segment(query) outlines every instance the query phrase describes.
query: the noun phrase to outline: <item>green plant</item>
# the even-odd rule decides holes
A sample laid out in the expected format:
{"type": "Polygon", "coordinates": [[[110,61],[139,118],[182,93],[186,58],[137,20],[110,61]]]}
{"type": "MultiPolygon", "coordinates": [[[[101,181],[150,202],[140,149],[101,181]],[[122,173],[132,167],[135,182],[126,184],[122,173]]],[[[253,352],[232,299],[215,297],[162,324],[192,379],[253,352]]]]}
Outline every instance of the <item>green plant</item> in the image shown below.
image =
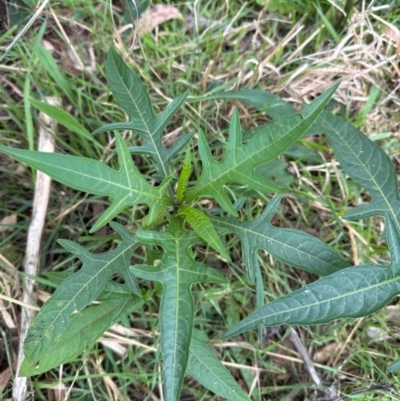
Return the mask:
{"type": "MultiPolygon", "coordinates": [[[[301,114],[280,99],[265,93],[247,91],[217,94],[213,97],[253,99],[253,104],[266,111],[274,121],[249,132],[244,143],[237,111],[232,116],[227,145],[222,160],[217,162],[213,157],[204,134],[198,132],[198,149],[202,165],[200,177],[191,177],[192,151],[189,145],[192,135],[186,134],[168,149],[163,146],[162,133],[186,98],[186,93],[176,99],[158,116],[154,115],[148,95],[135,73],[128,68],[115,50],[111,49],[107,59],[107,75],[113,94],[131,118],[128,122],[108,124],[94,132],[131,130],[140,134],[146,143],[128,148],[119,134],[115,132],[119,171],[93,159],[0,147],[0,151],[49,175],[56,180],[79,190],[112,198],[111,204],[89,231],[94,232],[108,223],[122,237],[119,245],[107,253],[93,254],[74,242],[59,239],[60,244],[82,261],[82,268],[76,273],[47,273],[47,278],[58,286],[52,297],[42,306],[26,337],[21,375],[36,375],[72,360],[114,323],[125,320],[133,310],[141,307],[155,292],[140,289],[137,279],[160,282],[163,288],[159,310],[160,345],[163,362],[165,400],[179,400],[183,380],[186,372],[216,394],[231,400],[245,400],[249,399],[221,362],[207,346],[201,334],[194,330],[194,309],[192,287],[194,283],[216,283],[229,290],[229,284],[223,274],[210,266],[195,261],[194,244],[205,242],[229,262],[230,256],[224,245],[224,236],[232,232],[240,238],[249,281],[256,285],[258,309],[229,330],[224,336],[235,335],[262,325],[297,324],[305,325],[325,322],[341,317],[359,317],[375,312],[400,292],[400,205],[396,175],[388,157],[383,151],[345,120],[324,110],[336,89],[336,85],[304,107],[301,114]],[[259,167],[272,162],[303,136],[312,132],[324,132],[328,137],[344,171],[369,191],[374,199],[370,204],[357,206],[343,217],[350,219],[358,219],[376,215],[384,216],[387,224],[386,237],[391,257],[390,266],[370,265],[353,267],[333,249],[316,238],[298,230],[272,226],[270,222],[278,208],[282,195],[275,196],[258,218],[242,220],[237,218],[243,199],[235,200],[223,189],[227,184],[234,183],[250,188],[265,200],[265,193],[289,191],[260,173],[259,167]],[[257,249],[263,249],[285,263],[324,277],[290,294],[263,305],[264,294],[257,254],[257,249]],[[142,228],[132,233],[112,220],[127,208],[146,204],[149,212],[140,223],[142,228]],[[132,160],[131,153],[150,156],[157,170],[152,178],[160,183],[153,187],[142,174],[132,160]],[[170,162],[185,149],[186,155],[178,178],[170,169],[170,162]],[[214,198],[216,207],[209,213],[203,211],[197,200],[204,197],[214,198]],[[131,266],[131,257],[142,248],[148,263],[131,266]],[[124,280],[123,284],[110,280],[115,273],[120,273],[124,280]]],[[[49,113],[66,121],[66,116],[52,107],[36,104],[49,113]]]]}

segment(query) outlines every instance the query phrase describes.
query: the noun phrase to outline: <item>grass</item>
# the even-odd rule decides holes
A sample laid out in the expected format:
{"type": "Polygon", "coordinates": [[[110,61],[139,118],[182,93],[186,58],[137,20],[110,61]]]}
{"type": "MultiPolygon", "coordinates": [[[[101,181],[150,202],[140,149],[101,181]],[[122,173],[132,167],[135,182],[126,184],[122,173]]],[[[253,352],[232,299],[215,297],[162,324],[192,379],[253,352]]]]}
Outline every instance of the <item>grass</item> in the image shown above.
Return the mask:
{"type": "MultiPolygon", "coordinates": [[[[293,2],[292,14],[268,11],[259,1],[239,2],[171,2],[186,18],[165,22],[154,31],[138,37],[128,30],[121,34],[120,28],[125,24],[120,3],[111,10],[109,2],[88,0],[49,4],[0,62],[0,143],[24,148],[37,147],[38,116],[28,99],[54,96],[61,100],[65,111],[73,115],[89,132],[106,122],[125,120],[124,113],[111,97],[105,80],[104,67],[105,52],[113,42],[125,51],[150,90],[155,110],[161,110],[169,100],[190,89],[189,101],[176,117],[165,136],[166,144],[185,132],[205,131],[216,158],[221,157],[220,144],[226,142],[228,122],[234,106],[239,108],[243,128],[250,129],[266,121],[263,115],[236,102],[207,101],[204,96],[212,89],[260,88],[277,94],[297,106],[314,98],[341,76],[343,82],[335,97],[337,110],[342,103],[345,115],[384,148],[399,170],[399,119],[395,116],[400,100],[396,83],[399,32],[394,28],[400,19],[400,11],[389,4],[359,2],[342,31],[334,25],[342,6],[317,2],[314,10],[306,8],[305,2],[293,2]]],[[[230,290],[224,291],[205,285],[196,303],[200,318],[195,326],[208,333],[216,353],[220,355],[242,386],[257,400],[315,400],[313,384],[301,358],[291,342],[289,328],[267,329],[260,341],[254,331],[228,341],[219,341],[219,335],[230,325],[254,310],[255,289],[245,282],[237,237],[228,241],[233,263],[222,267],[231,280],[230,290]]],[[[159,358],[155,347],[158,334],[154,329],[157,313],[157,298],[131,316],[130,328],[115,326],[85,355],[68,365],[32,379],[32,400],[161,400],[159,358]]],[[[295,158],[287,159],[297,196],[286,196],[274,224],[302,229],[330,243],[355,264],[372,261],[388,262],[387,250],[381,237],[382,221],[377,218],[348,223],[339,218],[349,207],[368,201],[367,194],[343,175],[324,137],[315,136],[302,141],[322,156],[323,163],[295,158]]],[[[398,309],[395,299],[390,306],[370,317],[296,329],[324,382],[335,387],[352,399],[398,400],[398,376],[385,371],[387,362],[399,357],[398,309]],[[386,335],[384,339],[372,336],[371,327],[386,335]]],[[[34,188],[34,172],[0,155],[2,183],[0,190],[0,220],[15,214],[18,220],[10,226],[0,226],[0,294],[19,301],[21,294],[18,271],[22,271],[34,188]]],[[[82,198],[82,194],[53,182],[39,265],[41,272],[79,268],[78,262],[56,244],[58,238],[76,240],[82,236],[88,248],[107,250],[111,230],[90,237],[88,231],[96,213],[108,201],[99,197],[82,198]]],[[[11,399],[12,385],[13,362],[17,351],[20,305],[1,299],[0,375],[6,385],[0,387],[0,399],[11,399]]],[[[59,125],[55,138],[57,151],[113,162],[113,137],[102,134],[91,139],[71,132],[59,125]]],[[[260,260],[267,299],[274,299],[314,279],[311,275],[288,267],[260,252],[260,260]]],[[[188,376],[182,400],[217,400],[188,376]]],[[[134,217],[144,213],[138,208],[121,216],[121,222],[133,229],[137,228],[134,217]]],[[[259,203],[246,202],[244,216],[257,216],[263,208],[259,203]]],[[[6,47],[16,35],[16,31],[0,36],[0,46],[6,47]]],[[[145,160],[138,160],[141,171],[150,175],[153,167],[145,160]]],[[[53,289],[42,284],[39,298],[42,302],[53,289]]],[[[125,138],[130,145],[139,139],[135,134],[126,131],[125,138]]],[[[209,251],[200,246],[196,251],[200,261],[209,251]]],[[[174,160],[174,167],[179,170],[181,160],[174,160]]],[[[200,171],[201,163],[196,161],[195,170],[200,171]]]]}

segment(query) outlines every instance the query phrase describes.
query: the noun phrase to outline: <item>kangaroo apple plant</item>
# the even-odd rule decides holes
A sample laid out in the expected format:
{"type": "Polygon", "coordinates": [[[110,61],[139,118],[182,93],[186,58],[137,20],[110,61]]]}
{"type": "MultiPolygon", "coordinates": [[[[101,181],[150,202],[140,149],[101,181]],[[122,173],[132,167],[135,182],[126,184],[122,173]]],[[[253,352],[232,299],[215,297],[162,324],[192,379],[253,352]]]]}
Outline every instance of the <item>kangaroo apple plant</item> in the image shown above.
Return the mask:
{"type": "Polygon", "coordinates": [[[227,145],[221,162],[214,159],[205,135],[200,131],[198,135],[198,151],[202,166],[202,173],[194,178],[191,168],[193,153],[189,146],[190,134],[183,135],[172,147],[165,148],[162,141],[163,132],[186,98],[187,92],[171,102],[161,114],[155,116],[148,94],[138,77],[124,62],[115,50],[110,49],[106,64],[107,77],[113,94],[130,119],[126,122],[114,122],[97,129],[94,133],[115,132],[119,170],[92,159],[1,147],[0,151],[47,174],[56,180],[78,190],[111,198],[111,203],[89,231],[93,232],[107,224],[121,236],[120,244],[107,253],[91,253],[73,241],[59,240],[60,245],[82,261],[82,268],[76,273],[47,273],[47,277],[58,285],[52,297],[42,306],[26,337],[20,375],[36,375],[73,360],[115,323],[126,318],[133,310],[141,307],[147,299],[137,280],[160,282],[163,288],[159,310],[160,350],[162,354],[164,398],[168,401],[179,401],[184,375],[189,374],[217,395],[234,401],[250,400],[223,364],[194,331],[193,283],[210,283],[229,288],[227,277],[209,265],[195,261],[193,246],[204,241],[229,265],[230,256],[224,245],[224,235],[230,233],[239,236],[249,282],[256,285],[259,308],[223,335],[232,336],[257,327],[284,324],[312,324],[325,322],[341,317],[365,316],[381,308],[400,292],[400,205],[396,174],[388,156],[376,145],[346,121],[324,110],[338,85],[332,87],[298,112],[276,96],[257,91],[224,92],[213,97],[240,99],[267,111],[273,121],[252,131],[243,139],[238,113],[234,112],[231,120],[227,145]],[[349,219],[358,219],[376,215],[384,216],[387,224],[386,237],[392,259],[389,266],[369,265],[353,267],[333,249],[316,238],[298,230],[272,226],[271,219],[279,207],[283,194],[289,191],[261,173],[260,166],[273,162],[303,136],[320,131],[327,135],[344,171],[371,193],[373,200],[370,204],[358,206],[343,216],[349,219]],[[317,281],[265,305],[261,274],[257,256],[257,249],[262,249],[287,264],[321,276],[317,281]],[[238,220],[238,206],[224,189],[228,183],[238,183],[260,194],[279,193],[266,206],[258,219],[238,220]],[[132,233],[112,220],[126,208],[143,204],[148,206],[148,215],[140,222],[134,222],[142,228],[132,233]],[[159,183],[152,186],[134,164],[131,154],[150,157],[157,171],[152,177],[159,183]],[[131,265],[131,258],[139,247],[145,248],[150,260],[156,246],[162,249],[161,262],[131,265]],[[118,131],[131,130],[143,136],[144,145],[127,147],[118,131]],[[171,170],[170,162],[185,150],[186,155],[178,178],[171,170]],[[214,199],[216,207],[212,213],[203,212],[197,201],[205,197],[214,199]],[[110,279],[115,272],[121,274],[126,283],[120,285],[110,279]]]}

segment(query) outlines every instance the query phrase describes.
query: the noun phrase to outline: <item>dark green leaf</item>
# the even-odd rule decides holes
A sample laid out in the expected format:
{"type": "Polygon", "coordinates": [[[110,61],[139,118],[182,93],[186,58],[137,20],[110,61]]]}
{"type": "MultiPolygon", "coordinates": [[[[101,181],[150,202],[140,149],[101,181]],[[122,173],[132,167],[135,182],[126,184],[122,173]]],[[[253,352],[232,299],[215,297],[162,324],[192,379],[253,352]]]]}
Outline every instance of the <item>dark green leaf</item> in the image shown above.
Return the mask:
{"type": "Polygon", "coordinates": [[[185,100],[187,93],[185,93],[170,103],[163,113],[155,117],[149,97],[142,83],[137,76],[124,62],[118,53],[112,47],[108,54],[106,66],[107,76],[113,94],[119,103],[126,111],[132,120],[128,122],[108,124],[94,131],[94,134],[107,131],[127,129],[132,130],[140,134],[145,140],[145,144],[141,146],[134,146],[129,148],[130,153],[142,153],[151,156],[157,165],[158,169],[157,176],[163,178],[169,176],[169,164],[171,160],[187,143],[192,135],[188,134],[181,138],[172,146],[167,149],[162,142],[162,135],[164,130],[185,100]]]}
{"type": "Polygon", "coordinates": [[[209,349],[207,345],[195,337],[193,336],[191,340],[189,361],[187,367],[187,373],[189,374],[205,387],[213,392],[217,395],[226,399],[234,401],[250,401],[250,399],[238,384],[223,364],[213,352],[209,349]]]}
{"type": "Polygon", "coordinates": [[[224,210],[235,216],[236,212],[229,198],[223,190],[223,186],[228,183],[239,183],[250,187],[263,193],[281,191],[279,187],[271,181],[264,178],[254,171],[257,166],[269,162],[278,156],[305,133],[312,125],[328,102],[338,85],[336,85],[305,107],[302,114],[290,116],[284,121],[266,126],[249,140],[246,144],[242,145],[242,136],[238,113],[234,112],[231,123],[227,148],[222,161],[218,162],[213,159],[209,146],[203,134],[199,132],[199,151],[202,162],[202,174],[194,186],[188,189],[184,199],[189,202],[201,196],[211,195],[224,210]]]}
{"type": "Polygon", "coordinates": [[[258,110],[264,112],[275,121],[282,121],[292,116],[298,112],[288,103],[282,100],[279,96],[257,89],[243,89],[238,91],[230,91],[220,92],[207,97],[207,100],[215,99],[232,100],[238,100],[249,106],[253,107],[258,110]]]}
{"type": "Polygon", "coordinates": [[[202,240],[193,232],[185,232],[182,226],[183,220],[171,218],[170,228],[167,232],[144,231],[137,231],[137,238],[143,243],[160,246],[165,249],[166,254],[160,266],[132,266],[130,270],[138,277],[143,279],[161,282],[164,288],[159,315],[161,350],[163,358],[164,386],[165,390],[164,394],[166,401],[178,401],[187,364],[192,333],[194,309],[191,287],[194,283],[200,282],[205,283],[210,282],[225,283],[226,279],[215,270],[207,266],[195,262],[188,252],[189,248],[202,240]]]}
{"type": "Polygon", "coordinates": [[[228,229],[229,231],[237,234],[241,238],[245,265],[248,271],[250,281],[254,282],[255,274],[258,264],[257,249],[263,249],[278,259],[289,265],[302,269],[321,276],[329,275],[350,265],[344,259],[330,247],[318,239],[299,230],[271,226],[270,220],[276,212],[282,197],[277,195],[268,205],[268,206],[258,218],[252,221],[240,221],[230,216],[222,218],[214,217],[209,218],[215,226],[228,229]]]}
{"type": "MultiPolygon", "coordinates": [[[[120,225],[112,222],[112,227],[122,236],[122,242],[120,246],[109,252],[102,254],[94,254],[89,252],[83,247],[72,241],[60,240],[60,244],[81,260],[83,265],[79,271],[63,281],[49,300],[43,305],[28,332],[25,342],[24,351],[26,368],[36,369],[37,365],[41,369],[52,364],[53,359],[49,350],[61,345],[70,338],[71,333],[80,333],[84,336],[88,335],[76,322],[81,312],[95,300],[104,298],[108,299],[111,292],[116,301],[111,304],[107,303],[104,307],[108,314],[104,319],[99,316],[95,309],[85,313],[96,321],[99,329],[108,322],[114,322],[127,306],[124,292],[121,299],[116,293],[112,283],[108,284],[109,290],[100,297],[111,275],[120,272],[124,277],[130,292],[130,297],[142,297],[134,277],[129,275],[128,268],[133,252],[139,245],[131,234],[120,225]]],[[[73,348],[75,353],[85,341],[77,338],[77,342],[73,348]]],[[[58,357],[53,355],[55,361],[59,361],[58,357]]],[[[68,354],[66,349],[63,358],[68,354]]]]}
{"type": "Polygon", "coordinates": [[[130,22],[138,20],[143,13],[149,8],[150,4],[150,0],[125,0],[125,2],[128,14],[130,17],[130,21],[128,20],[130,22]]]}
{"type": "Polygon", "coordinates": [[[388,365],[387,370],[390,372],[395,372],[399,370],[400,370],[400,359],[397,360],[393,362],[388,365]]]}
{"type": "Polygon", "coordinates": [[[150,209],[169,205],[173,202],[165,194],[165,185],[155,188],[148,184],[134,164],[130,155],[120,135],[117,134],[117,149],[120,168],[118,172],[96,160],[74,156],[51,153],[23,150],[4,147],[0,147],[0,151],[45,173],[56,180],[73,188],[98,195],[113,196],[113,201],[109,207],[101,216],[91,230],[92,233],[105,225],[126,207],[143,203],[149,205],[150,209]]]}
{"type": "Polygon", "coordinates": [[[260,325],[269,326],[284,324],[308,325],[328,322],[338,318],[351,317],[355,318],[369,315],[385,306],[395,295],[400,293],[400,240],[393,220],[387,215],[387,236],[391,253],[391,266],[366,265],[349,268],[332,274],[287,295],[271,302],[248,316],[227,332],[224,337],[236,335],[255,328],[260,325]]]}
{"type": "Polygon", "coordinates": [[[388,212],[393,220],[397,231],[400,235],[400,206],[399,191],[396,172],[394,166],[384,151],[377,145],[368,139],[365,135],[342,118],[324,112],[321,118],[321,123],[325,133],[328,137],[341,166],[348,175],[355,180],[363,187],[368,190],[373,199],[371,203],[357,206],[345,214],[343,218],[351,220],[355,220],[370,217],[376,215],[384,216],[388,212]]]}
{"type": "Polygon", "coordinates": [[[279,159],[275,159],[268,163],[263,165],[258,166],[255,170],[256,174],[264,177],[272,181],[281,187],[289,187],[292,183],[294,179],[293,175],[287,171],[289,166],[284,160],[279,159]]]}

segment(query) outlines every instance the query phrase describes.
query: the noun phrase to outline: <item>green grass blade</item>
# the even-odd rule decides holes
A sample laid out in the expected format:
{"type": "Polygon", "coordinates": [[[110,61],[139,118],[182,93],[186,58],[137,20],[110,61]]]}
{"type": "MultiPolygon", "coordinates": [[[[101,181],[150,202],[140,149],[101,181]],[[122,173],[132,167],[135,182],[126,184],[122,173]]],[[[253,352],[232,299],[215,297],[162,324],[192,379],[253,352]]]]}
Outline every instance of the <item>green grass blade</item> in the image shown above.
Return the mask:
{"type": "Polygon", "coordinates": [[[336,31],[334,26],[331,24],[329,20],[325,15],[319,3],[314,1],[313,5],[321,19],[325,27],[336,43],[339,43],[341,39],[336,31]]]}
{"type": "Polygon", "coordinates": [[[30,83],[31,83],[29,74],[28,76],[27,74],[25,81],[24,88],[24,106],[25,116],[26,130],[28,142],[29,150],[34,150],[34,130],[32,117],[30,97],[30,83]]]}
{"type": "Polygon", "coordinates": [[[47,103],[41,102],[34,99],[30,99],[31,104],[36,108],[58,122],[69,130],[88,139],[88,140],[92,142],[96,142],[88,130],[81,124],[71,115],[62,109],[51,105],[47,103]]]}
{"type": "Polygon", "coordinates": [[[34,53],[38,58],[47,72],[57,84],[62,93],[66,95],[71,103],[71,104],[75,104],[75,102],[70,85],[68,81],[65,77],[60,70],[58,65],[55,61],[50,51],[45,48],[40,44],[36,44],[34,48],[34,53]]]}
{"type": "Polygon", "coordinates": [[[378,97],[381,92],[381,91],[378,87],[373,86],[370,91],[369,97],[368,97],[367,101],[358,113],[356,119],[353,123],[353,125],[357,128],[364,124],[366,118],[370,112],[378,97]]]}

